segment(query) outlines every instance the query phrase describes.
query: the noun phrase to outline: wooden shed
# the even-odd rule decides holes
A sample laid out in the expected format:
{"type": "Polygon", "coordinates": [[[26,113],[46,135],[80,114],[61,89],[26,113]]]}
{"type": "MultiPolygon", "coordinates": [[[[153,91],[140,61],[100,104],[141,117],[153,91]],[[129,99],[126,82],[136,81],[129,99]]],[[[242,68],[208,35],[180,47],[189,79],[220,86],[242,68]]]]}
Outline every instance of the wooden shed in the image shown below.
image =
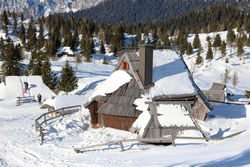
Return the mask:
{"type": "MultiPolygon", "coordinates": [[[[214,82],[210,89],[206,90],[204,90],[202,91],[208,100],[219,101],[225,101],[226,98],[231,98],[229,97],[224,96],[228,94],[226,94],[226,84],[224,83],[218,83],[214,82]]],[[[220,103],[215,103],[211,102],[212,105],[220,105],[220,103]]]]}

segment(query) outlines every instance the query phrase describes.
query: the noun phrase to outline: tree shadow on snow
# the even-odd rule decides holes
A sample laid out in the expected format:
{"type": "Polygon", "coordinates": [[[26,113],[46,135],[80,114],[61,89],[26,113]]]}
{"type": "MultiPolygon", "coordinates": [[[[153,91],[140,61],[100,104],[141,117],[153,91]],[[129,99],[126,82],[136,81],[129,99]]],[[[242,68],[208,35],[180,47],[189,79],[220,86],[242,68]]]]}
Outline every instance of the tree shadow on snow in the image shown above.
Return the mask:
{"type": "Polygon", "coordinates": [[[30,84],[30,88],[29,86],[30,90],[32,88],[38,87],[34,84],[30,84]]]}
{"type": "Polygon", "coordinates": [[[246,110],[245,105],[234,105],[224,104],[222,105],[214,106],[214,109],[208,114],[214,115],[216,117],[226,118],[229,119],[233,119],[246,118],[246,110]]]}
{"type": "Polygon", "coordinates": [[[216,134],[210,137],[213,138],[220,138],[224,136],[222,135],[226,132],[230,131],[231,128],[226,128],[228,129],[223,130],[220,128],[217,134],[216,134]]]}
{"type": "Polygon", "coordinates": [[[99,83],[105,80],[103,79],[101,80],[100,80],[93,82],[88,85],[83,89],[77,92],[76,94],[80,95],[84,94],[88,91],[95,88],[97,85],[99,83]]]}

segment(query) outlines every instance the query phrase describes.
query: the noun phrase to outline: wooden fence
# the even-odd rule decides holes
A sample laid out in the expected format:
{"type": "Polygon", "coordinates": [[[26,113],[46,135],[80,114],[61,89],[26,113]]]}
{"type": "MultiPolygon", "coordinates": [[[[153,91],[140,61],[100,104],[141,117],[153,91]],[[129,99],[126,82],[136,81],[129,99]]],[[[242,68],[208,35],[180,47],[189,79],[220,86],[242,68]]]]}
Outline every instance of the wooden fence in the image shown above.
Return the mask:
{"type": "Polygon", "coordinates": [[[38,131],[39,131],[39,136],[41,136],[41,145],[42,145],[44,141],[44,137],[45,135],[43,131],[44,131],[44,129],[43,125],[47,125],[48,121],[54,120],[55,119],[59,117],[74,113],[80,111],[82,106],[81,105],[77,105],[75,106],[71,106],[62,108],[49,112],[44,113],[35,120],[35,130],[38,131]]]}
{"type": "Polygon", "coordinates": [[[178,139],[195,140],[204,140],[208,141],[213,140],[217,141],[226,139],[231,138],[240,134],[246,131],[247,130],[243,130],[243,131],[238,132],[225,137],[219,138],[200,137],[172,137],[174,136],[159,138],[146,138],[132,139],[128,139],[115,141],[109,142],[102,144],[98,144],[90,146],[81,147],[77,148],[74,148],[74,151],[77,153],[82,153],[84,149],[85,150],[90,149],[98,147],[106,146],[107,145],[118,144],[120,145],[120,149],[121,151],[125,151],[123,144],[123,143],[128,142],[135,142],[152,143],[161,143],[165,142],[166,143],[171,143],[174,147],[175,145],[175,140],[178,139]]]}
{"type": "Polygon", "coordinates": [[[35,96],[25,96],[23,97],[17,97],[16,105],[18,106],[22,104],[23,103],[28,103],[33,101],[37,101],[35,100],[35,96]]]}

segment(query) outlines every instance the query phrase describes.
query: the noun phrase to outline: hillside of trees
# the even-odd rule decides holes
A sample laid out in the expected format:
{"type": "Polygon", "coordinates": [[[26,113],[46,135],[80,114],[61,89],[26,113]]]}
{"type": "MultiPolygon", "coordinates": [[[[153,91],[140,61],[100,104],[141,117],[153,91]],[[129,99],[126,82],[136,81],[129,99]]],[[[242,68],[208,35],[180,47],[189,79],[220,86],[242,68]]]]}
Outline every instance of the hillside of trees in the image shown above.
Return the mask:
{"type": "MultiPolygon", "coordinates": [[[[126,23],[146,23],[169,19],[178,16],[185,14],[190,11],[194,10],[198,10],[209,7],[215,5],[222,4],[226,5],[230,4],[236,7],[248,7],[249,3],[248,1],[225,0],[164,0],[107,0],[102,3],[94,7],[77,12],[73,14],[76,18],[87,18],[95,20],[97,22],[102,22],[112,24],[116,24],[121,22],[126,23]]],[[[72,14],[65,14],[67,15],[73,15],[72,14]]]]}

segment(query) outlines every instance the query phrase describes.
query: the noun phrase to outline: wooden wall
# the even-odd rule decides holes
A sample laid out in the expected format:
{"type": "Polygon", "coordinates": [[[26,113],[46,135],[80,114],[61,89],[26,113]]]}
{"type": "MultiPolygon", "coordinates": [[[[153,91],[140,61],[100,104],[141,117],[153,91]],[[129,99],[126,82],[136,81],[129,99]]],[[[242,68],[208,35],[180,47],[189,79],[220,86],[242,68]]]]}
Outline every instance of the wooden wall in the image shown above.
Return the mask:
{"type": "Polygon", "coordinates": [[[90,121],[92,125],[94,125],[98,124],[98,115],[97,111],[100,109],[103,104],[104,103],[102,103],[95,101],[89,106],[90,116],[90,121]]]}
{"type": "Polygon", "coordinates": [[[195,102],[191,109],[193,110],[191,110],[191,114],[195,119],[204,120],[205,120],[208,112],[210,112],[210,111],[200,98],[198,96],[198,98],[195,102]]]}
{"type": "Polygon", "coordinates": [[[98,123],[103,126],[117,129],[124,130],[128,131],[129,129],[135,121],[138,118],[130,117],[125,117],[115,116],[103,114],[99,114],[98,119],[98,123]]]}

